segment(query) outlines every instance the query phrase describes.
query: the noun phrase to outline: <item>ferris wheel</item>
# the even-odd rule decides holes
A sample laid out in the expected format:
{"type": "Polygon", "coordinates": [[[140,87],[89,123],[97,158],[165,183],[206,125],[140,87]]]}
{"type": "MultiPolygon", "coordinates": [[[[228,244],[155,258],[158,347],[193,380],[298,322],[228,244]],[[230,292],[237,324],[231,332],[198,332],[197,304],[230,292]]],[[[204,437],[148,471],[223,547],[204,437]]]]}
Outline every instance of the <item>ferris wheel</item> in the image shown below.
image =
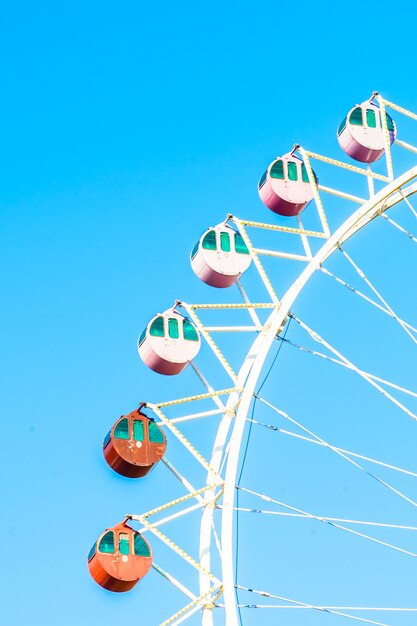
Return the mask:
{"type": "Polygon", "coordinates": [[[337,141],[351,162],[317,154],[299,145],[272,161],[258,182],[259,197],[274,217],[265,223],[228,214],[199,237],[189,257],[194,274],[207,285],[209,302],[190,303],[180,300],[145,323],[137,345],[143,363],[162,377],[179,375],[179,395],[172,399],[144,403],[116,421],[102,443],[104,456],[112,470],[138,481],[157,468],[146,480],[155,484],[156,505],[142,513],[129,513],[117,525],[105,529],[88,554],[88,567],[95,581],[109,591],[129,591],[143,578],[141,585],[163,586],[149,626],[189,623],[206,626],[252,624],[341,624],[354,621],[383,626],[407,626],[416,622],[417,604],[413,599],[416,523],[412,521],[417,505],[417,468],[411,464],[417,417],[415,374],[416,327],[411,324],[416,304],[412,258],[415,253],[417,216],[411,197],[417,192],[417,148],[400,135],[417,120],[417,115],[373,93],[369,99],[351,108],[337,130],[337,141]],[[335,442],[334,423],[340,423],[349,443],[335,442]],[[381,274],[391,273],[389,290],[381,280],[381,274]],[[374,266],[370,265],[370,245],[375,245],[374,266]],[[170,475],[169,485],[159,486],[164,476],[170,475]],[[395,296],[400,290],[407,292],[399,303],[395,296]],[[335,542],[338,536],[346,537],[346,546],[335,542]],[[318,378],[307,376],[310,367],[318,378]],[[344,505],[356,513],[348,516],[344,505]]]}

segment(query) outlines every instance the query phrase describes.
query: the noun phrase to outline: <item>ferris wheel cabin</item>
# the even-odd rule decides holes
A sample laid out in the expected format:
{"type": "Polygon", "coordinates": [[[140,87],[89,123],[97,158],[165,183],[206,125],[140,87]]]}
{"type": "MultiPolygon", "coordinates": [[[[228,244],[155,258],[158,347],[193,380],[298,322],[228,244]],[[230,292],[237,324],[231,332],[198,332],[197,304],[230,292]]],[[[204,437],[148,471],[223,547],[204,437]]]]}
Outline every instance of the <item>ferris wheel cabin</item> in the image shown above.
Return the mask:
{"type": "Polygon", "coordinates": [[[152,555],[150,547],[146,540],[138,533],[125,523],[120,523],[104,532],[92,547],[88,555],[88,569],[95,582],[105,589],[115,592],[123,592],[131,590],[148,572],[152,564],[152,555]]]}
{"type": "Polygon", "coordinates": [[[309,179],[306,167],[302,159],[295,155],[293,151],[274,160],[269,166],[259,181],[258,186],[259,195],[263,203],[272,211],[282,216],[298,216],[313,198],[313,189],[309,179]]]}
{"type": "Polygon", "coordinates": [[[135,478],[142,477],[149,473],[165,454],[166,448],[166,437],[158,425],[138,409],[121,417],[112,427],[103,442],[103,453],[106,461],[113,470],[126,477],[135,478]]]}
{"type": "Polygon", "coordinates": [[[196,328],[189,320],[171,308],[163,313],[156,316],[151,320],[140,336],[138,343],[138,349],[140,357],[147,366],[154,371],[166,375],[174,375],[180,373],[197,355],[201,346],[200,336],[196,328]]]}
{"type": "MultiPolygon", "coordinates": [[[[384,139],[384,131],[381,112],[379,107],[371,101],[368,100],[352,108],[339,126],[337,133],[338,142],[343,151],[354,159],[361,162],[370,163],[377,161],[385,152],[384,139]]],[[[386,120],[390,145],[395,141],[397,131],[395,123],[390,116],[386,113],[386,120]]]]}
{"type": "Polygon", "coordinates": [[[222,223],[205,231],[191,252],[191,266],[197,277],[210,286],[221,288],[225,288],[233,285],[250,265],[251,257],[242,236],[227,224],[222,223]]]}

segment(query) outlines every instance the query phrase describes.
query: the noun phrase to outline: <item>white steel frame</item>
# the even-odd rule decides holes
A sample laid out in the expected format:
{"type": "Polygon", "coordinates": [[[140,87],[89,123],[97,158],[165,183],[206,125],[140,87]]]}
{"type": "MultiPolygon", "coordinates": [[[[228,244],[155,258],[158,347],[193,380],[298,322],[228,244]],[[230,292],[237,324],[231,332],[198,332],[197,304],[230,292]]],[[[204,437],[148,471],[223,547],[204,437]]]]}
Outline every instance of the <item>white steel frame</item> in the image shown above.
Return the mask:
{"type": "MultiPolygon", "coordinates": [[[[239,626],[235,594],[234,549],[234,520],[236,483],[243,433],[249,410],[261,371],[275,338],[283,327],[299,294],[316,271],[322,269],[322,264],[343,244],[374,219],[402,201],[417,192],[417,165],[395,179],[385,116],[382,115],[385,134],[385,155],[387,175],[373,172],[369,165],[367,169],[314,153],[297,146],[304,160],[312,187],[322,231],[305,230],[299,218],[299,228],[260,223],[228,215],[227,219],[234,223],[245,241],[270,301],[252,303],[239,282],[238,287],[245,302],[233,304],[188,304],[178,301],[176,305],[185,309],[234,385],[228,389],[214,390],[193,362],[196,373],[206,388],[207,393],[158,404],[147,404],[158,418],[160,426],[168,428],[207,471],[207,484],[196,489],[165,459],[165,463],[187,490],[187,495],[144,514],[126,516],[142,523],[141,532],[152,532],[198,571],[200,588],[198,597],[170,574],[155,565],[156,570],[185,594],[192,601],[160,625],[180,624],[201,609],[202,626],[213,626],[213,609],[217,599],[223,594],[226,626],[239,626]],[[200,528],[200,553],[198,561],[187,554],[156,527],[198,508],[202,509],[200,528]],[[349,193],[316,183],[311,164],[313,159],[365,176],[368,182],[369,199],[365,200],[349,193]],[[213,446],[210,460],[205,460],[175,425],[183,421],[198,419],[217,414],[222,415],[213,446]],[[256,336],[237,375],[233,370],[211,336],[215,332],[257,332],[256,336]],[[306,263],[300,274],[280,300],[260,260],[261,256],[281,257],[306,263]],[[290,254],[284,251],[254,248],[246,228],[264,229],[300,237],[305,255],[290,254]],[[332,234],[329,227],[320,192],[331,194],[361,206],[332,234]],[[205,326],[195,311],[208,310],[247,309],[253,325],[205,326]],[[208,399],[215,403],[215,410],[190,413],[170,420],[163,412],[165,407],[208,399]],[[196,501],[195,505],[151,524],[147,519],[152,515],[176,506],[190,499],[196,501]],[[213,536],[222,559],[222,575],[219,581],[211,572],[211,553],[213,536]],[[221,498],[222,516],[220,541],[214,529],[213,513],[221,498]],[[261,324],[256,309],[272,309],[267,321],[261,324]],[[309,240],[325,240],[319,250],[313,256],[309,240]],[[373,183],[375,179],[387,184],[375,195],[373,183]],[[226,403],[221,399],[227,395],[226,403]]],[[[387,106],[417,122],[417,115],[374,94],[383,112],[387,106]]],[[[417,155],[417,148],[401,140],[396,140],[397,145],[417,155]]]]}

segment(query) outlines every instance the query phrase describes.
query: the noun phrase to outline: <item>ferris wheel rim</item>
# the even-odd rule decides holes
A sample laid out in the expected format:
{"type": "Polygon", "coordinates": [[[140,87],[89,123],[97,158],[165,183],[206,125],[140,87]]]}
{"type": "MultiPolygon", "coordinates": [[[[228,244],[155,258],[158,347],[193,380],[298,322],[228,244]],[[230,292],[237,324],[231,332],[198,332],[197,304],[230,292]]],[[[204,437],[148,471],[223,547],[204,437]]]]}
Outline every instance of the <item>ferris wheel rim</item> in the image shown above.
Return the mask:
{"type": "MultiPolygon", "coordinates": [[[[233,410],[237,397],[237,392],[232,392],[229,397],[223,418],[220,422],[215,439],[210,465],[215,470],[220,464],[220,458],[225,451],[230,425],[234,422],[228,442],[228,453],[225,465],[225,477],[223,487],[223,504],[221,509],[222,589],[226,622],[228,626],[239,626],[235,595],[235,588],[233,519],[237,472],[245,423],[256,385],[275,338],[297,298],[321,264],[337,250],[341,244],[347,241],[379,215],[385,212],[406,198],[417,192],[417,180],[405,189],[401,188],[417,177],[417,165],[388,184],[354,212],[343,223],[325,242],[292,284],[269,316],[264,328],[257,336],[251,346],[239,371],[236,387],[241,390],[238,408],[234,415],[233,410]]],[[[214,506],[206,506],[203,510],[200,527],[200,561],[209,570],[210,558],[211,529],[214,506]]],[[[202,607],[202,626],[213,626],[213,604],[202,607]]],[[[207,578],[200,574],[200,596],[207,598],[208,586],[207,578]]],[[[208,503],[210,500],[210,491],[205,494],[208,503]]],[[[207,484],[211,481],[211,472],[208,473],[207,484]]]]}

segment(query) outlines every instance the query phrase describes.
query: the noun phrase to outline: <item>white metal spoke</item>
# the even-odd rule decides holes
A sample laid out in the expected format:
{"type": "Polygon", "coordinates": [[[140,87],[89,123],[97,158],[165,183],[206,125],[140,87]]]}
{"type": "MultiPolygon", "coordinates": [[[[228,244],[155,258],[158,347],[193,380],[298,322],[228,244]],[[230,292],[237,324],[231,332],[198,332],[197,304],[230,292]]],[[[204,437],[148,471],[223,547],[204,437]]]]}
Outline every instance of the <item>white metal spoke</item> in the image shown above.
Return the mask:
{"type": "MultiPolygon", "coordinates": [[[[277,339],[299,350],[341,366],[354,372],[354,369],[344,362],[339,359],[334,358],[305,346],[279,336],[277,339]]],[[[417,393],[377,376],[363,370],[360,370],[371,379],[402,392],[413,397],[417,398],[417,393]]]]}
{"type": "MultiPolygon", "coordinates": [[[[323,273],[333,278],[337,282],[345,287],[350,291],[354,293],[368,302],[377,308],[391,317],[395,319],[395,315],[393,313],[377,302],[364,294],[351,285],[335,275],[327,269],[322,266],[321,265],[320,269],[323,273]]],[[[403,325],[413,332],[417,333],[417,328],[416,328],[399,317],[403,325]]]]}
{"type": "MultiPolygon", "coordinates": [[[[347,611],[386,612],[416,612],[417,608],[407,608],[385,607],[362,607],[340,606],[318,606],[316,608],[324,611],[349,610],[347,611]]],[[[236,604],[240,608],[267,609],[281,609],[310,610],[316,607],[310,606],[286,605],[280,604],[282,605],[273,604],[275,605],[255,604],[236,604]]],[[[220,607],[225,605],[218,603],[216,606],[220,607]]]]}
{"type": "MultiPolygon", "coordinates": [[[[255,309],[250,306],[247,309],[250,316],[253,322],[254,326],[262,327],[262,324],[257,314],[255,309]]],[[[236,284],[241,295],[246,305],[251,305],[251,302],[240,280],[237,280],[236,284]]]]}
{"type": "Polygon", "coordinates": [[[408,238],[417,243],[417,238],[403,227],[385,214],[381,216],[385,219],[392,225],[397,229],[408,237],[408,238]]]}
{"type": "Polygon", "coordinates": [[[190,591],[186,586],[181,583],[172,575],[159,566],[154,562],[152,564],[152,568],[160,574],[164,578],[167,580],[175,587],[183,593],[192,600],[196,600],[197,596],[190,591]]]}
{"type": "Polygon", "coordinates": [[[417,416],[409,409],[390,394],[361,370],[334,348],[317,333],[308,327],[307,325],[292,314],[290,316],[298,322],[308,333],[314,340],[323,345],[331,352],[344,362],[370,384],[382,393],[389,400],[413,419],[413,420],[417,421],[417,416]]]}
{"type": "MultiPolygon", "coordinates": [[[[394,529],[400,530],[417,531],[417,527],[413,526],[402,525],[379,522],[374,522],[361,520],[330,517],[326,515],[324,516],[318,516],[322,519],[328,521],[353,524],[394,529]]],[[[278,511],[266,510],[243,507],[234,507],[234,511],[243,512],[254,514],[259,514],[270,515],[280,517],[313,519],[310,516],[299,513],[293,513],[278,511]]]]}
{"type": "Polygon", "coordinates": [[[297,215],[297,220],[299,228],[301,232],[300,236],[305,253],[306,257],[310,260],[311,260],[313,256],[312,253],[308,238],[304,231],[304,227],[303,226],[300,215],[297,215]]]}
{"type": "Polygon", "coordinates": [[[388,303],[374,286],[364,273],[352,259],[344,249],[340,247],[342,253],[359,275],[365,282],[375,294],[377,297],[390,312],[395,319],[400,325],[412,340],[417,345],[417,338],[411,333],[407,327],[397,315],[388,303]]]}
{"type": "Polygon", "coordinates": [[[365,534],[324,518],[303,510],[270,497],[241,486],[237,486],[234,488],[258,497],[263,500],[272,503],[301,514],[306,517],[310,518],[359,537],[370,541],[399,552],[413,557],[417,557],[416,553],[410,551],[395,545],[365,534]]]}
{"type": "Polygon", "coordinates": [[[203,499],[192,484],[164,457],[163,456],[162,461],[167,468],[181,483],[190,493],[197,494],[195,497],[199,502],[203,502],[203,499]]]}
{"type": "Polygon", "coordinates": [[[257,604],[245,605],[237,604],[237,607],[241,608],[256,609],[274,609],[278,608],[299,609],[305,609],[321,611],[325,613],[328,613],[357,621],[364,623],[372,624],[376,626],[389,626],[388,624],[368,619],[362,618],[337,611],[329,608],[316,606],[296,606],[288,607],[277,605],[255,605],[257,604]]]}
{"type": "Polygon", "coordinates": [[[336,448],[292,418],[285,412],[279,409],[261,397],[260,396],[256,396],[259,400],[284,418],[292,423],[315,439],[323,445],[364,473],[394,493],[414,506],[417,507],[417,502],[416,502],[388,483],[362,466],[347,455],[340,451],[340,449],[336,448]]]}
{"type": "MultiPolygon", "coordinates": [[[[403,196],[403,198],[408,207],[413,215],[417,218],[417,212],[414,208],[409,200],[406,196],[403,196]]],[[[416,151],[417,153],[417,149],[416,147],[416,151]]]]}
{"type": "MultiPolygon", "coordinates": [[[[332,445],[331,449],[341,452],[341,453],[373,463],[394,471],[408,475],[417,478],[417,473],[369,457],[332,445]]],[[[272,431],[287,435],[317,445],[328,447],[328,445],[316,439],[312,438],[280,428],[274,425],[267,424],[250,418],[246,418],[248,421],[272,431]]]]}
{"type": "Polygon", "coordinates": [[[287,598],[283,596],[279,596],[268,592],[255,590],[241,585],[236,585],[236,588],[253,593],[259,595],[263,597],[268,597],[276,599],[296,605],[301,606],[305,608],[324,612],[349,618],[353,620],[359,621],[376,625],[377,626],[389,626],[388,624],[375,621],[339,612],[335,609],[328,608],[302,602],[297,601],[287,598]]]}
{"type": "MultiPolygon", "coordinates": [[[[414,613],[417,609],[413,608],[408,609],[404,608],[391,607],[381,606],[382,607],[374,606],[320,606],[319,608],[324,611],[328,610],[351,611],[376,611],[380,612],[387,611],[403,613],[409,612],[410,613],[414,613]]],[[[313,608],[310,606],[302,606],[283,604],[238,604],[237,607],[244,609],[299,609],[304,610],[313,608]]],[[[224,605],[217,603],[219,607],[224,605]]]]}
{"type": "Polygon", "coordinates": [[[206,389],[207,389],[208,393],[218,408],[224,410],[225,406],[223,402],[220,398],[218,394],[216,394],[214,388],[210,384],[199,368],[197,366],[194,361],[191,361],[191,366],[193,370],[206,389]]]}

